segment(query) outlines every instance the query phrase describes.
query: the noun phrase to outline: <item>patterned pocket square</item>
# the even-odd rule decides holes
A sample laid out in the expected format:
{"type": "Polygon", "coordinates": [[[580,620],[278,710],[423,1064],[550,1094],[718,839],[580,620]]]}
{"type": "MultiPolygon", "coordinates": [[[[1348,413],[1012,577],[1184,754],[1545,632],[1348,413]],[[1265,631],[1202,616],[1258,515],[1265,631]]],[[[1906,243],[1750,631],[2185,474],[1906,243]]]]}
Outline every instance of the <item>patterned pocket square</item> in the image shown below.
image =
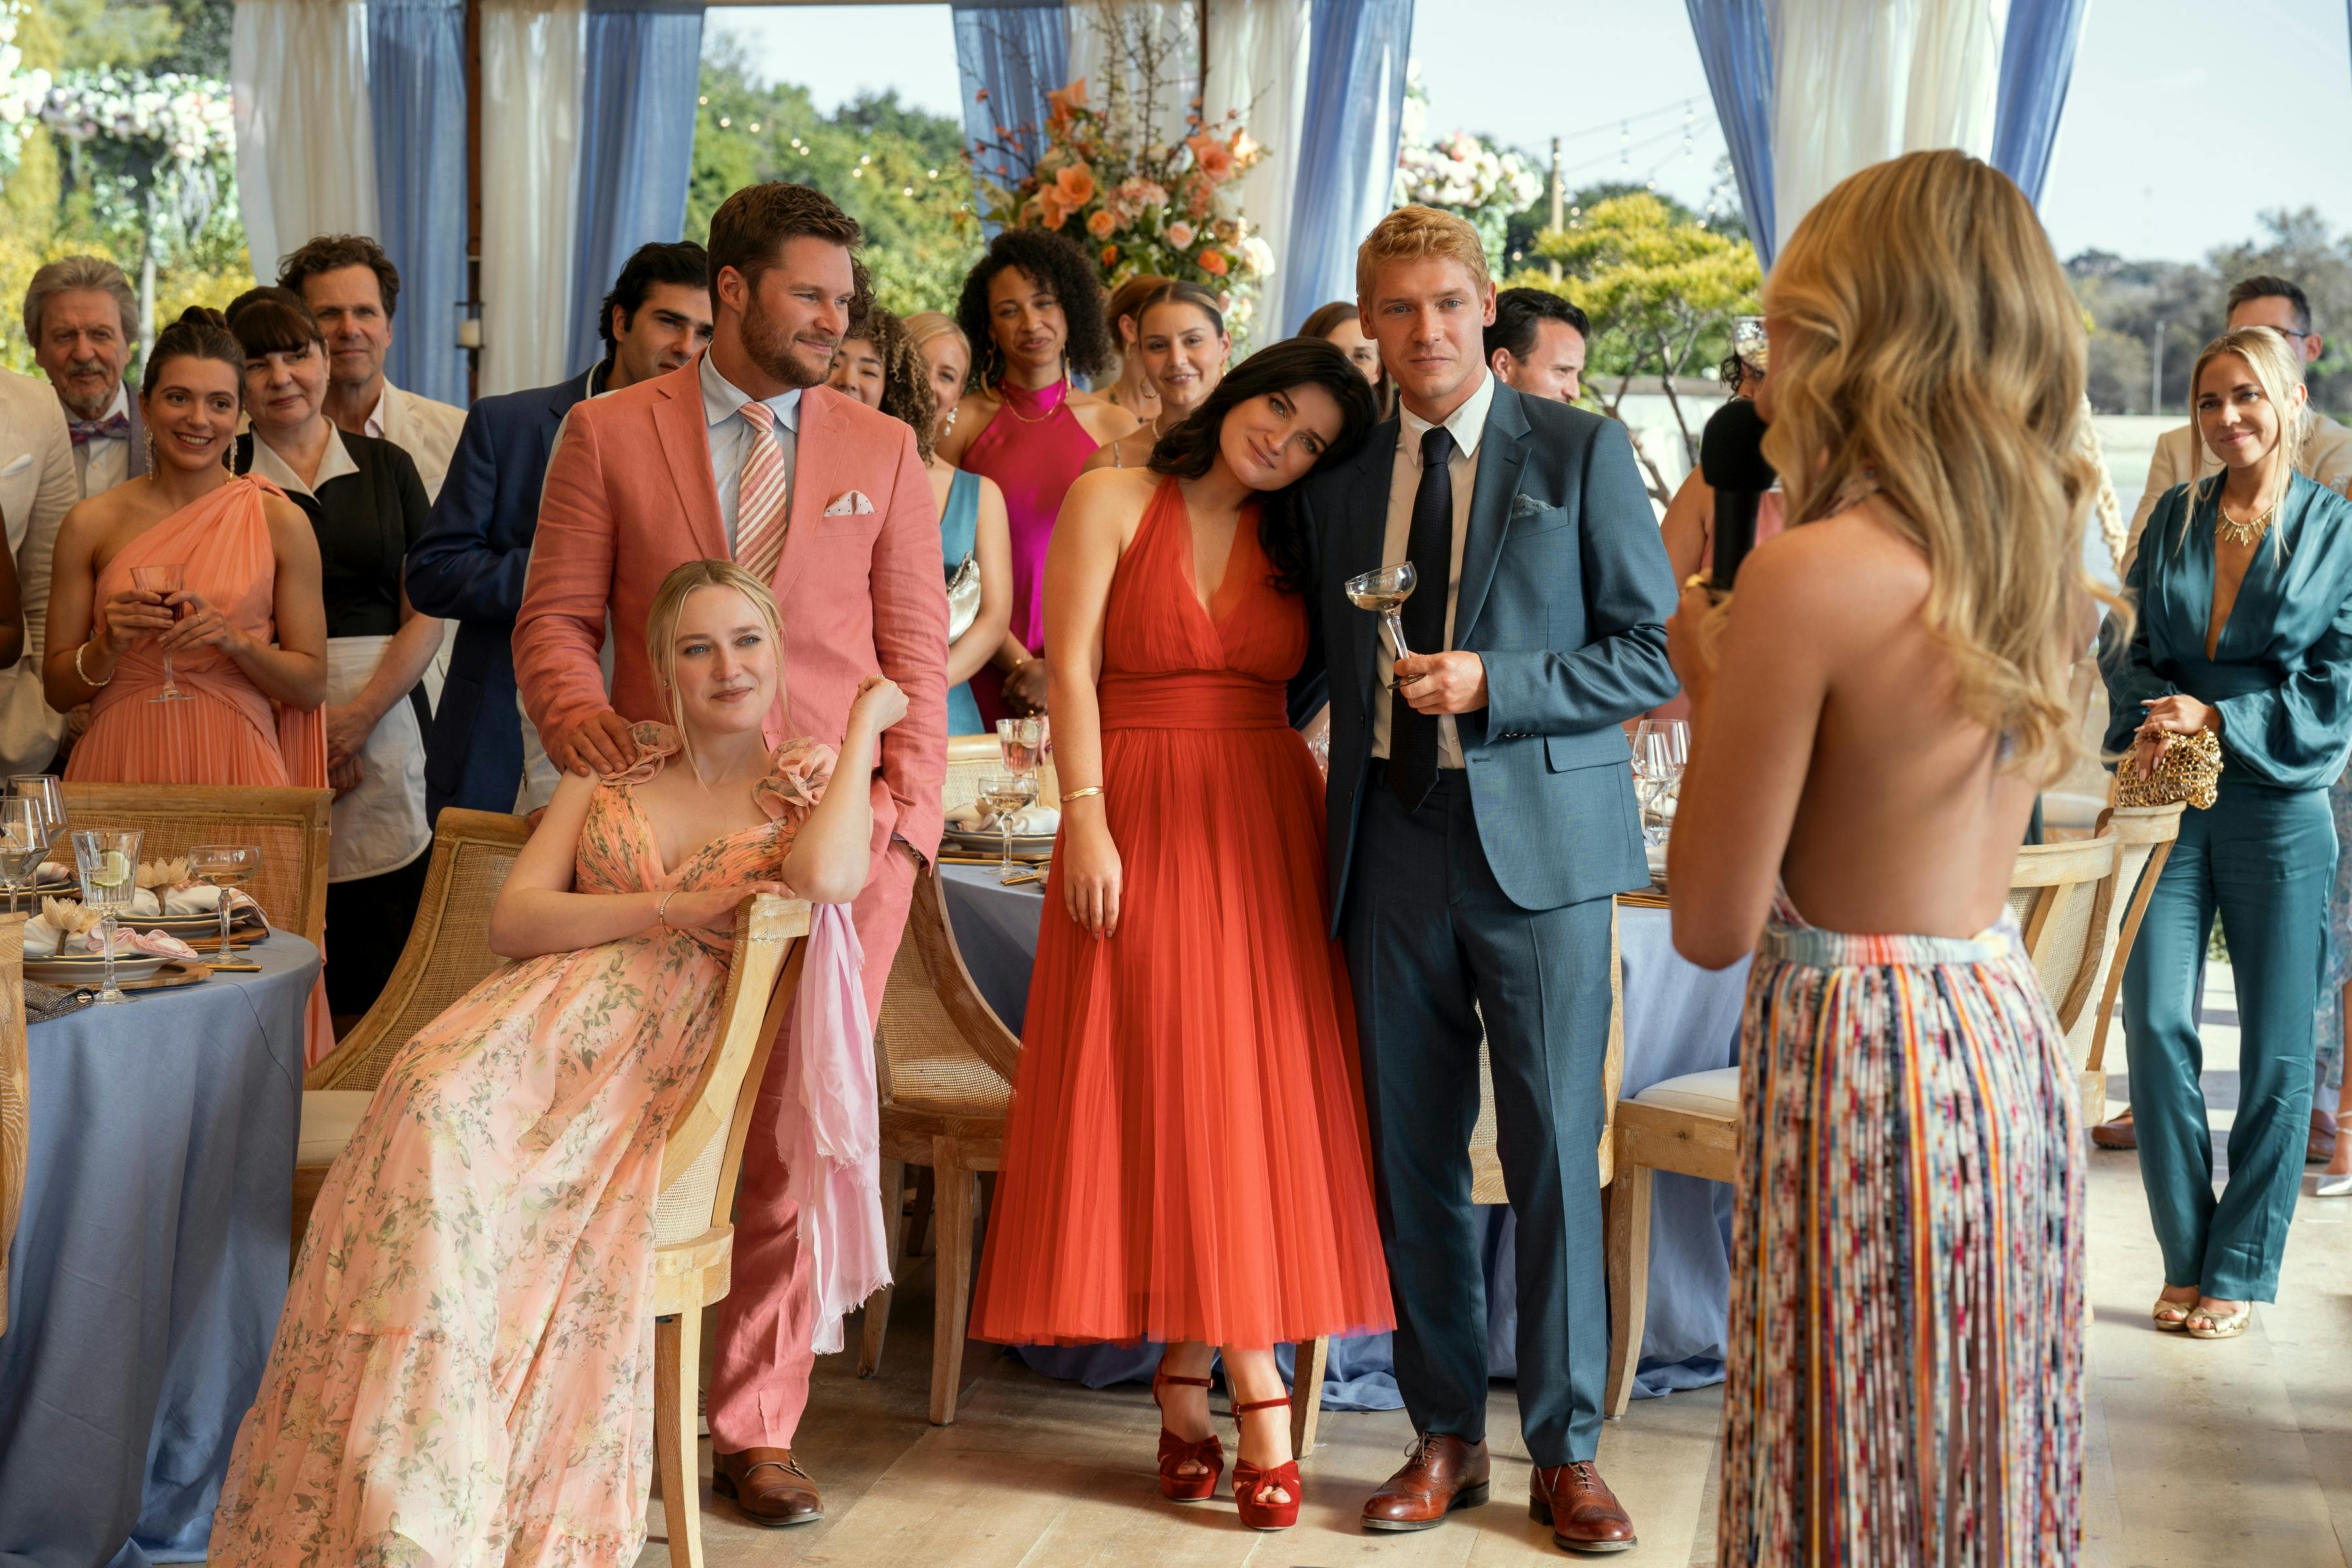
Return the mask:
{"type": "Polygon", "coordinates": [[[1552,507],[1534,497],[1523,493],[1514,496],[1511,513],[1514,518],[1528,516],[1552,510],[1552,507]]]}
{"type": "Polygon", "coordinates": [[[829,502],[824,509],[823,516],[846,515],[868,515],[876,511],[873,503],[862,491],[854,489],[845,492],[829,502]]]}

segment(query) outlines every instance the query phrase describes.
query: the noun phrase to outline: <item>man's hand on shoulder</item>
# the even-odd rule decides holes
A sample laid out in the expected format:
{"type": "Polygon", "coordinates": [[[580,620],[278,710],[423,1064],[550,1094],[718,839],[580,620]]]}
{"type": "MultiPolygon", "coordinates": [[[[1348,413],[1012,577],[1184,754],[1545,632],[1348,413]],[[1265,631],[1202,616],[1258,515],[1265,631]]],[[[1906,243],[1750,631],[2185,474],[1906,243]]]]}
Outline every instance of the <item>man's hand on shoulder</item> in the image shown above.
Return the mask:
{"type": "Polygon", "coordinates": [[[562,742],[555,758],[565,770],[590,776],[620,773],[635,763],[636,749],[629,723],[611,710],[604,710],[581,721],[562,742]]]}

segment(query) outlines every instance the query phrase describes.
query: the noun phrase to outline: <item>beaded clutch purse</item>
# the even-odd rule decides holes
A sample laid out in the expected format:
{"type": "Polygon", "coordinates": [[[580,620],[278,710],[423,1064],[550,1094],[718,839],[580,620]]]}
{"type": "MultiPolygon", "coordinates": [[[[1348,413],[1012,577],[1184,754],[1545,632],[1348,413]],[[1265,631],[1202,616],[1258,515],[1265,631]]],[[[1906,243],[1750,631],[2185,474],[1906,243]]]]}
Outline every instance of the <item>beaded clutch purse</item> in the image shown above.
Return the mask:
{"type": "Polygon", "coordinates": [[[2168,734],[2152,773],[2143,776],[2127,753],[2116,767],[2116,805],[2121,806],[2152,806],[2183,803],[2199,810],[2212,806],[2222,762],[2219,738],[2210,731],[2199,731],[2191,734],[2168,734]]]}

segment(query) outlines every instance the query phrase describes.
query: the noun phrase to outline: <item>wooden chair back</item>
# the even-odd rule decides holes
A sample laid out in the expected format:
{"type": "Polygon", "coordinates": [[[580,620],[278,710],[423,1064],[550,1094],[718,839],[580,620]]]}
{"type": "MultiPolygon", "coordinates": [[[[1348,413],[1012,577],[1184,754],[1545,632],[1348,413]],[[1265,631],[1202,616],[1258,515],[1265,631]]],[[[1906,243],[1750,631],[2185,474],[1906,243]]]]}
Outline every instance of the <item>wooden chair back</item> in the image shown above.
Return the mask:
{"type": "MultiPolygon", "coordinates": [[[[260,872],[246,889],[275,926],[320,943],[324,932],[331,790],[294,787],[138,784],[68,781],[62,784],[70,829],[140,830],[142,861],[177,858],[197,844],[226,842],[258,846],[263,853],[260,872]]],[[[69,842],[51,853],[69,864],[72,857],[69,842]]]]}
{"type": "Polygon", "coordinates": [[[973,981],[951,934],[942,880],[934,868],[918,872],[907,923],[885,990],[877,1043],[879,1094],[884,1107],[904,1104],[930,1113],[950,1116],[997,1116],[1015,1074],[1021,1047],[1020,1037],[994,1014],[973,981]]]}
{"type": "Polygon", "coordinates": [[[655,1219],[656,1248],[686,1242],[730,1224],[752,1105],[803,967],[813,913],[808,902],[764,893],[747,899],[738,913],[734,945],[721,1011],[721,1030],[665,1144],[655,1219]]]}
{"type": "Polygon", "coordinates": [[[23,991],[23,932],[26,916],[0,915],[0,1335],[7,1328],[8,1258],[19,1219],[27,1174],[31,1115],[26,1022],[23,991]]]}
{"type": "Polygon", "coordinates": [[[2118,837],[2109,830],[2087,840],[2029,846],[2021,848],[2014,862],[2009,900],[2024,937],[2025,946],[2063,1033],[2071,1030],[2083,1012],[2104,963],[2108,921],[2116,882],[2118,837]]]}
{"type": "MultiPolygon", "coordinates": [[[[1603,1070],[1604,1122],[1598,1151],[1600,1184],[1605,1188],[1613,1180],[1618,1143],[1614,1134],[1623,1068],[1622,975],[1619,961],[1617,910],[1612,906],[1610,967],[1612,1011],[1603,1070]]],[[[1490,1063],[1486,1043],[1482,1039],[1479,1048],[1480,1110],[1470,1144],[1474,1202],[1484,1205],[1508,1201],[1496,1147],[1496,1127],[1490,1063]]]]}
{"type": "Polygon", "coordinates": [[[2117,889],[2129,893],[2110,902],[2107,957],[2096,982],[2097,1006],[2069,1034],[2069,1056],[2087,1073],[2100,1073],[2103,1088],[2105,1042],[2122,980],[2144,914],[2179,833],[2185,805],[2179,803],[2159,806],[2110,808],[2100,819],[2100,832],[2113,832],[2118,841],[2117,889]]]}
{"type": "Polygon", "coordinates": [[[488,948],[488,931],[492,908],[530,832],[524,817],[450,808],[439,815],[415,921],[386,985],[368,1013],[304,1077],[309,1089],[373,1089],[401,1047],[502,963],[488,948]]]}

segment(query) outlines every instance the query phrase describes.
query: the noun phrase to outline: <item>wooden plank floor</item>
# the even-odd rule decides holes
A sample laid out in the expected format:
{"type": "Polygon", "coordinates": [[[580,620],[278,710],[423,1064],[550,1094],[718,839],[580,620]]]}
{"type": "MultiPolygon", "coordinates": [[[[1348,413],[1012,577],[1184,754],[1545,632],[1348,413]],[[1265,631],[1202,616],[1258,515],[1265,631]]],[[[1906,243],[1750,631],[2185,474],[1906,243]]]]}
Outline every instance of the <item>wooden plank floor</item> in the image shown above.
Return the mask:
{"type": "MultiPolygon", "coordinates": [[[[705,1443],[702,1526],[710,1568],[789,1563],[1049,1568],[1380,1563],[1381,1568],[1475,1568],[1562,1560],[1524,1506],[1528,1473],[1508,1384],[1493,1390],[1494,1501],[1427,1533],[1370,1537],[1354,1524],[1362,1497],[1397,1465],[1412,1433],[1402,1413],[1326,1415],[1323,1444],[1306,1466],[1307,1510],[1296,1530],[1265,1537],[1240,1529],[1229,1501],[1179,1508],[1158,1500],[1151,1474],[1156,1416],[1141,1387],[1095,1391],[1043,1378],[975,1343],[968,1352],[965,1398],[956,1425],[936,1429],[925,1423],[931,1291],[925,1264],[901,1288],[880,1377],[858,1381],[852,1353],[822,1361],[799,1454],[826,1490],[827,1520],[779,1532],[752,1528],[709,1491],[705,1443]]],[[[2300,1200],[2278,1306],[2260,1309],[2243,1340],[2209,1345],[2152,1331],[2147,1316],[2159,1279],[2133,1156],[2101,1152],[2091,1163],[2092,1297],[2084,1562],[2103,1568],[2208,1568],[2216,1562],[2254,1568],[2344,1568],[2352,1563],[2352,1200],[2300,1200]]],[[[1717,1389],[1636,1403],[1604,1432],[1600,1463],[1635,1519],[1642,1543],[1614,1563],[1712,1564],[1717,1389]]],[[[656,1499],[643,1568],[667,1563],[663,1504],[656,1499]]]]}

